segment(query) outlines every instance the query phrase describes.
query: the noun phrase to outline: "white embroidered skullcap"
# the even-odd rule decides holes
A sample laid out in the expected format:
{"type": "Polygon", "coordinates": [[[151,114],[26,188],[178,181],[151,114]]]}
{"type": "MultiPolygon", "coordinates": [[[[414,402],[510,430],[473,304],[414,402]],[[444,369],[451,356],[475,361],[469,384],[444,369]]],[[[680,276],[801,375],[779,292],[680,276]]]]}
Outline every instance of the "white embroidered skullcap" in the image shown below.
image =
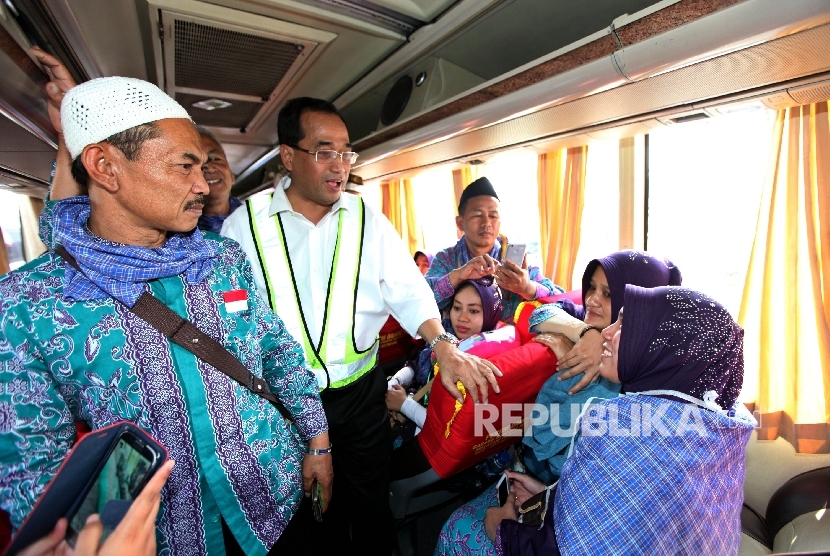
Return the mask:
{"type": "Polygon", "coordinates": [[[191,119],[186,110],[174,100],[153,84],[139,79],[120,77],[105,77],[91,80],[72,88],[65,96],[61,106],[61,119],[65,142],[73,160],[80,154],[86,146],[100,142],[115,134],[136,126],[163,119],[191,119]]]}

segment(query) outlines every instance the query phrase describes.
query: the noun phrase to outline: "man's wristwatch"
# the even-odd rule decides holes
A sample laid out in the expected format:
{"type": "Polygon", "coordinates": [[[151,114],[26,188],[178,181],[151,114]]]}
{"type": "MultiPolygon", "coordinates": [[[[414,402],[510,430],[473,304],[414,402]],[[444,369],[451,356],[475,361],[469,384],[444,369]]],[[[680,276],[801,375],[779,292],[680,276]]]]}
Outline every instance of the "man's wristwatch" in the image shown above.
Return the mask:
{"type": "Polygon", "coordinates": [[[430,344],[430,349],[434,351],[435,346],[442,341],[446,341],[458,347],[459,342],[458,338],[449,332],[445,332],[440,334],[433,339],[430,344]]]}

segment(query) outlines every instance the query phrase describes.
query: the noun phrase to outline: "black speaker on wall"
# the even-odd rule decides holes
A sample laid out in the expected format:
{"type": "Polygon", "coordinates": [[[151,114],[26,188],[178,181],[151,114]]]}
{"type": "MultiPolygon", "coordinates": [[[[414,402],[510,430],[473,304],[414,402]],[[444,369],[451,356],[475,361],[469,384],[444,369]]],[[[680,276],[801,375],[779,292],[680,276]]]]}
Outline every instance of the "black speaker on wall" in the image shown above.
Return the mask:
{"type": "Polygon", "coordinates": [[[403,75],[397,80],[387,95],[381,110],[381,123],[385,126],[390,125],[396,121],[404,111],[411,96],[414,84],[412,78],[407,75],[403,75]]]}

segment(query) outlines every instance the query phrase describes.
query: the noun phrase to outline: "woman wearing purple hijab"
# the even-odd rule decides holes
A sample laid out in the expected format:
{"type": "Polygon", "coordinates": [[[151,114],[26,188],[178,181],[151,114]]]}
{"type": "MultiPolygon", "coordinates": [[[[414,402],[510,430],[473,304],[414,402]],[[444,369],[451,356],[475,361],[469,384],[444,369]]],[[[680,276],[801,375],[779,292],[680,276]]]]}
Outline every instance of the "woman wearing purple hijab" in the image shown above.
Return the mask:
{"type": "MultiPolygon", "coordinates": [[[[680,286],[682,278],[680,270],[670,260],[644,252],[625,250],[588,262],[582,280],[582,308],[569,302],[544,305],[536,309],[530,317],[531,331],[540,333],[536,340],[550,347],[564,361],[574,350],[575,344],[582,345],[583,351],[564,367],[560,364],[560,370],[580,364],[578,357],[584,357],[585,374],[593,381],[583,388],[577,388],[577,384],[584,379],[579,375],[562,378],[563,373],[558,373],[546,381],[538,395],[536,403],[547,408],[558,407],[559,430],[569,430],[582,405],[592,397],[613,398],[619,394],[620,386],[597,375],[602,346],[600,331],[615,321],[622,305],[626,285],[630,284],[649,288],[661,286],[680,286]]],[[[547,485],[558,479],[567,456],[565,452],[570,442],[570,435],[556,435],[549,422],[532,426],[531,434],[524,437],[524,466],[547,485]]]]}
{"type": "Polygon", "coordinates": [[[424,276],[427,273],[434,257],[432,254],[428,253],[419,250],[415,252],[413,257],[414,261],[424,276]]]}
{"type": "MultiPolygon", "coordinates": [[[[456,335],[462,342],[458,348],[463,350],[465,345],[464,341],[480,333],[494,330],[499,324],[502,311],[502,303],[500,291],[490,276],[463,282],[456,289],[447,311],[448,315],[443,321],[444,329],[456,335]]],[[[418,429],[423,428],[427,414],[428,393],[424,400],[424,405],[409,397],[403,387],[408,385],[410,391],[415,391],[431,379],[436,362],[431,350],[427,345],[419,355],[417,363],[410,363],[388,380],[389,388],[386,395],[387,409],[403,414],[416,425],[418,429]]],[[[390,471],[390,481],[395,481],[411,477],[429,469],[430,465],[422,451],[418,442],[408,437],[406,442],[394,451],[390,471]]],[[[400,437],[394,441],[396,445],[404,440],[400,437]]]]}
{"type": "MultiPolygon", "coordinates": [[[[491,331],[498,326],[502,308],[500,292],[490,276],[476,280],[470,280],[460,283],[451,300],[442,323],[445,329],[462,341],[482,332],[491,331]]],[[[432,376],[433,368],[435,364],[431,349],[427,346],[420,353],[416,362],[411,362],[389,379],[389,390],[387,394],[387,407],[392,411],[399,411],[422,428],[425,418],[425,408],[407,396],[402,386],[410,386],[416,390],[428,382],[432,376]]]]}
{"type": "Polygon", "coordinates": [[[605,379],[621,383],[626,395],[591,406],[582,418],[582,433],[554,491],[516,474],[512,496],[504,507],[492,510],[484,521],[498,553],[511,555],[611,553],[630,554],[737,554],[740,547],[745,448],[756,421],[737,400],[743,378],[743,332],[723,306],[701,293],[678,287],[643,288],[628,285],[617,321],[603,331],[603,350],[600,372],[605,379]],[[516,522],[516,506],[535,493],[543,504],[553,495],[553,511],[546,511],[539,529],[516,522]]]}

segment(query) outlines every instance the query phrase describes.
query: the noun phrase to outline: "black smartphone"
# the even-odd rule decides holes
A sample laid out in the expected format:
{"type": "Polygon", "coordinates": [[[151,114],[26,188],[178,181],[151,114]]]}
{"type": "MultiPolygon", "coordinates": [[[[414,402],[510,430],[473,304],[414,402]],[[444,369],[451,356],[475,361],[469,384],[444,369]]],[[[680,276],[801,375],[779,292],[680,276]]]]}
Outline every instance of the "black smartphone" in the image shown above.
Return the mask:
{"type": "Polygon", "coordinates": [[[318,522],[322,522],[323,516],[323,491],[321,486],[316,479],[312,482],[311,494],[313,511],[315,520],[318,522]]]}
{"type": "Polygon", "coordinates": [[[128,510],[132,501],[140,492],[152,476],[164,462],[165,455],[130,431],[125,429],[112,444],[110,451],[88,488],[70,512],[66,540],[73,548],[79,532],[84,526],[89,516],[98,513],[105,530],[101,541],[116,527],[128,510]]]}
{"type": "Polygon", "coordinates": [[[508,496],[510,492],[510,479],[504,473],[497,484],[497,488],[499,501],[499,505],[502,506],[507,502],[508,496]]]}

